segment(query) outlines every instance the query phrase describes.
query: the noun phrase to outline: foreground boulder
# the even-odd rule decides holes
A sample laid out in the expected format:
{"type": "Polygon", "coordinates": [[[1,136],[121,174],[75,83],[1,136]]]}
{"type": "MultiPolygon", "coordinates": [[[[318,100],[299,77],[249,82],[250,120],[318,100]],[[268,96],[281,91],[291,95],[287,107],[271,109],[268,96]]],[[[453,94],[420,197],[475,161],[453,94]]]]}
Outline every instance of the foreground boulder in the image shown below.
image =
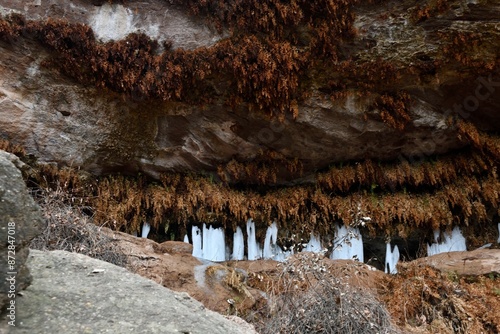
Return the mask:
{"type": "Polygon", "coordinates": [[[42,229],[42,216],[40,210],[28,192],[19,169],[23,163],[14,155],[0,150],[0,246],[1,250],[0,261],[0,268],[2,275],[0,283],[1,292],[0,299],[1,312],[5,310],[12,303],[15,308],[16,298],[16,293],[30,285],[31,277],[29,271],[25,264],[28,255],[30,242],[42,229]]]}
{"type": "Polygon", "coordinates": [[[79,254],[62,251],[45,252],[32,250],[28,264],[35,278],[33,284],[18,299],[18,321],[13,333],[120,333],[253,333],[253,329],[246,323],[237,324],[208,309],[185,293],[176,293],[161,286],[152,281],[131,273],[123,268],[79,254]]]}

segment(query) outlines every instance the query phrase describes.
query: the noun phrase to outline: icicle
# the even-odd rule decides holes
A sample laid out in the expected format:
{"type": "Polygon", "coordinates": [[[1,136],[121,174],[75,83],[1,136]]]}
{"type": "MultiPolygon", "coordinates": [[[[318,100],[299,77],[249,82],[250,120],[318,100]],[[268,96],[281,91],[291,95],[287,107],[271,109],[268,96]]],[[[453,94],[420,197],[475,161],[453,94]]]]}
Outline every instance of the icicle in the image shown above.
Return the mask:
{"type": "Polygon", "coordinates": [[[189,238],[187,234],[185,234],[183,241],[183,242],[188,243],[189,243],[189,238]]]}
{"type": "Polygon", "coordinates": [[[141,237],[143,238],[147,238],[148,235],[150,231],[151,226],[147,223],[144,223],[142,228],[141,237]]]}
{"type": "Polygon", "coordinates": [[[500,243],[500,223],[498,223],[498,227],[499,235],[497,242],[500,243]]]}
{"type": "Polygon", "coordinates": [[[225,239],[224,232],[223,228],[213,228],[211,225],[208,229],[204,223],[202,236],[203,240],[202,253],[202,258],[212,261],[225,261],[226,259],[225,239]]]}
{"type": "Polygon", "coordinates": [[[201,231],[197,226],[193,226],[192,229],[193,252],[192,255],[195,257],[201,258],[203,257],[202,246],[202,240],[201,231]]]}
{"type": "Polygon", "coordinates": [[[277,261],[283,262],[284,261],[290,256],[294,254],[293,250],[283,251],[278,245],[276,249],[276,254],[274,258],[273,259],[277,261]]]}
{"type": "Polygon", "coordinates": [[[399,249],[397,245],[393,248],[395,249],[391,251],[391,247],[390,243],[386,243],[386,254],[385,267],[385,271],[386,273],[395,274],[397,273],[396,265],[399,261],[400,255],[399,249]]]}
{"type": "Polygon", "coordinates": [[[458,227],[455,227],[450,235],[444,234],[444,241],[438,244],[439,230],[434,231],[434,235],[435,241],[432,245],[428,245],[427,250],[428,256],[436,255],[440,253],[458,251],[466,251],[466,241],[458,227]]]}
{"type": "Polygon", "coordinates": [[[211,238],[212,244],[209,244],[214,250],[211,257],[212,258],[206,257],[208,260],[215,261],[225,261],[227,260],[226,255],[225,236],[224,229],[220,227],[216,229],[212,229],[211,234],[211,238]]]}
{"type": "Polygon", "coordinates": [[[311,236],[310,240],[307,244],[303,251],[306,251],[318,253],[322,251],[322,248],[320,240],[313,234],[311,234],[311,236]]]}
{"type": "Polygon", "coordinates": [[[331,254],[330,259],[356,259],[360,261],[360,262],[364,262],[363,246],[362,237],[358,228],[347,228],[344,224],[339,228],[337,225],[337,237],[334,242],[334,248],[331,254]]]}
{"type": "Polygon", "coordinates": [[[244,238],[243,233],[240,227],[237,227],[235,234],[234,232],[233,243],[233,250],[232,259],[235,260],[243,260],[244,258],[244,238]]]}
{"type": "Polygon", "coordinates": [[[247,222],[247,233],[248,239],[247,243],[248,247],[248,260],[254,260],[258,259],[262,257],[262,253],[258,244],[257,244],[255,232],[255,224],[251,218],[247,222]]]}
{"type": "Polygon", "coordinates": [[[274,258],[277,254],[277,246],[276,244],[277,240],[277,236],[278,230],[277,225],[274,221],[268,228],[266,232],[266,235],[264,243],[263,256],[266,259],[270,259],[274,258]]]}

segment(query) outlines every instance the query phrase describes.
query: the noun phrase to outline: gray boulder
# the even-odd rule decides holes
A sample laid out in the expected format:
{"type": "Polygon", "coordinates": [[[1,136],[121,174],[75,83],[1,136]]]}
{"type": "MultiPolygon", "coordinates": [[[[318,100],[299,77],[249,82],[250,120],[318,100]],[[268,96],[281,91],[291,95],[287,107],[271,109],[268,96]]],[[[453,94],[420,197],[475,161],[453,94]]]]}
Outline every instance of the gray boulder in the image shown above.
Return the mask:
{"type": "Polygon", "coordinates": [[[25,263],[28,256],[30,241],[41,232],[43,222],[41,211],[28,192],[19,169],[24,165],[15,155],[0,150],[0,267],[1,276],[0,287],[1,291],[0,298],[0,306],[3,313],[8,307],[12,309],[16,307],[16,296],[19,291],[26,288],[31,283],[31,276],[25,263]]]}
{"type": "Polygon", "coordinates": [[[246,323],[240,324],[230,320],[219,314],[209,310],[185,293],[174,292],[152,281],[132,273],[121,267],[80,254],[63,251],[53,251],[47,252],[31,250],[28,263],[34,277],[33,283],[18,299],[18,320],[16,326],[11,328],[14,333],[133,333],[255,333],[252,327],[246,323]]]}

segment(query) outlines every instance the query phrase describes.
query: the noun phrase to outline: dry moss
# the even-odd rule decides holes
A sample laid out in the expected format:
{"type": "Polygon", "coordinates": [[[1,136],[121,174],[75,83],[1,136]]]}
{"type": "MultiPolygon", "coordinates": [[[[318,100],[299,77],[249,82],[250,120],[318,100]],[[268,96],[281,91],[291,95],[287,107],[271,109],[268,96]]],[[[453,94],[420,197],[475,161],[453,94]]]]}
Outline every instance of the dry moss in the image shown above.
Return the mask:
{"type": "Polygon", "coordinates": [[[389,311],[400,327],[417,327],[434,332],[447,330],[453,333],[497,333],[500,329],[500,317],[496,311],[500,306],[500,300],[497,292],[500,286],[500,281],[497,275],[470,277],[460,277],[453,273],[443,273],[430,267],[412,263],[398,267],[398,275],[387,276],[381,292],[389,311]]]}

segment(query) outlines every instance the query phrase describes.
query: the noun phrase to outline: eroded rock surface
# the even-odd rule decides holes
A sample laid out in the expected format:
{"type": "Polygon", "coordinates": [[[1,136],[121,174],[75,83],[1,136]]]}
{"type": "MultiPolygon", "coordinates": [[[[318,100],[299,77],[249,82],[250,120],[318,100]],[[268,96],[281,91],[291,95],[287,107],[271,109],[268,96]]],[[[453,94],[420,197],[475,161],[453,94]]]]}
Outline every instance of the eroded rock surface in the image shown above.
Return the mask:
{"type": "Polygon", "coordinates": [[[131,273],[123,268],[79,254],[62,251],[45,252],[32,250],[29,259],[28,264],[35,278],[33,283],[17,300],[19,305],[17,317],[17,325],[11,333],[53,333],[57,332],[74,333],[123,333],[128,332],[149,333],[253,333],[252,327],[228,320],[221,315],[209,310],[185,293],[176,293],[161,286],[152,281],[131,273]]]}
{"type": "Polygon", "coordinates": [[[422,263],[431,266],[444,272],[448,272],[466,276],[473,275],[477,275],[500,274],[500,250],[496,249],[479,249],[473,251],[453,252],[443,253],[416,260],[416,263],[422,263]]]}

